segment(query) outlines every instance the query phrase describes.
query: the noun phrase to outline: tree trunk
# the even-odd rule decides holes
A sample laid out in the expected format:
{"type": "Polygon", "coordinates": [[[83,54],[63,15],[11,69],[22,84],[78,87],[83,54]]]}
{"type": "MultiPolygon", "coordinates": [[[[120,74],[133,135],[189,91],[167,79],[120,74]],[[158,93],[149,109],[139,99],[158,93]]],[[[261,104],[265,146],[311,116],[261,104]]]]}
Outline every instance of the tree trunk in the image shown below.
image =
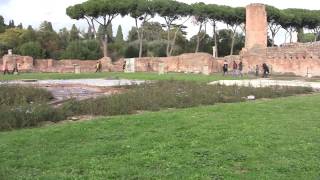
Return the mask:
{"type": "Polygon", "coordinates": [[[272,32],[272,47],[276,46],[275,45],[275,41],[274,43],[275,39],[275,34],[276,33],[272,32]]]}
{"type": "Polygon", "coordinates": [[[102,40],[101,39],[103,46],[103,53],[104,57],[108,57],[108,38],[106,34],[102,40]]]}
{"type": "Polygon", "coordinates": [[[234,51],[234,47],[236,32],[236,27],[233,31],[231,38],[232,38],[231,44],[230,55],[233,55],[234,51]]]}
{"type": "Polygon", "coordinates": [[[175,45],[177,34],[180,29],[181,28],[178,28],[175,33],[171,44],[170,51],[170,55],[172,55],[175,45]]]}
{"type": "Polygon", "coordinates": [[[213,25],[213,33],[215,48],[215,54],[216,52],[215,56],[218,57],[218,44],[216,30],[216,22],[214,22],[213,25]]]}
{"type": "Polygon", "coordinates": [[[142,56],[143,50],[143,31],[140,35],[139,46],[139,58],[143,57],[142,56]]]}
{"type": "Polygon", "coordinates": [[[143,45],[142,42],[143,44],[142,39],[142,33],[139,29],[138,23],[138,19],[136,18],[135,17],[135,21],[137,32],[139,44],[139,58],[143,57],[142,56],[142,51],[143,45]]]}
{"type": "Polygon", "coordinates": [[[202,28],[202,22],[199,27],[199,29],[197,37],[197,42],[195,52],[196,54],[199,50],[200,42],[200,35],[202,28]]]}
{"type": "Polygon", "coordinates": [[[170,43],[171,45],[170,38],[170,34],[171,26],[169,25],[167,25],[168,29],[167,30],[167,46],[166,51],[167,57],[171,56],[170,51],[170,43]]]}

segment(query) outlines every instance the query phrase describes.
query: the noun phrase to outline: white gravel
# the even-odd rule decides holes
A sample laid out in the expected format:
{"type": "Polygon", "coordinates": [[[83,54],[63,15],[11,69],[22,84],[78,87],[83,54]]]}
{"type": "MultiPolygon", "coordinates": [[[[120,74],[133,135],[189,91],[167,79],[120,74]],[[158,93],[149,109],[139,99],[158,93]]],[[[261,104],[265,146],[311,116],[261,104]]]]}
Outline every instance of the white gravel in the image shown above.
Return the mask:
{"type": "Polygon", "coordinates": [[[221,84],[229,86],[235,85],[244,86],[260,87],[277,86],[289,86],[310,87],[316,90],[320,90],[320,82],[310,82],[295,80],[291,81],[279,80],[261,79],[254,79],[252,80],[225,80],[215,81],[210,83],[208,83],[212,85],[217,84],[221,84]]]}

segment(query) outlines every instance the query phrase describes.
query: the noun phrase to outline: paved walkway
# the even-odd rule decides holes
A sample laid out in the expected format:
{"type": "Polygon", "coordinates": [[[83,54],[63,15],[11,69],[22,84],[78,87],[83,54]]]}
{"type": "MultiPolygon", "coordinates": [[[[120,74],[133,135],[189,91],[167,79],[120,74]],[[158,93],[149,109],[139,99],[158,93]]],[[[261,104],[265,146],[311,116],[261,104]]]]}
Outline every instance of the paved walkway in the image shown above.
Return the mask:
{"type": "Polygon", "coordinates": [[[287,81],[285,80],[279,80],[261,79],[255,79],[251,80],[225,80],[215,81],[210,83],[208,83],[213,85],[216,84],[221,84],[229,86],[235,85],[244,86],[260,87],[275,86],[289,86],[310,87],[316,90],[320,90],[320,82],[309,82],[298,80],[287,81]]]}

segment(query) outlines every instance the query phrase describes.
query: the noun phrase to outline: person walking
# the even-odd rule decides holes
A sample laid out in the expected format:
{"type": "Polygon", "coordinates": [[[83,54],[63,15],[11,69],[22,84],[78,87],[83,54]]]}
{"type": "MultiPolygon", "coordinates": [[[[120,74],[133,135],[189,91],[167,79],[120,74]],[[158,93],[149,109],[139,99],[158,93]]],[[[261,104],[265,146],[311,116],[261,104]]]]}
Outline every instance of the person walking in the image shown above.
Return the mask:
{"type": "Polygon", "coordinates": [[[243,64],[242,60],[241,60],[238,65],[239,73],[240,76],[243,77],[243,72],[242,74],[243,68],[243,64]]]}
{"type": "Polygon", "coordinates": [[[12,71],[12,74],[18,74],[19,72],[18,67],[19,65],[16,61],[14,64],[14,67],[12,71]]]}
{"type": "Polygon", "coordinates": [[[258,77],[259,75],[259,65],[256,65],[255,72],[255,76],[258,77]]]}
{"type": "Polygon", "coordinates": [[[238,65],[234,60],[233,62],[233,76],[236,77],[237,75],[238,65]]]}
{"type": "Polygon", "coordinates": [[[3,65],[3,74],[6,75],[6,74],[10,74],[9,69],[8,71],[8,66],[6,62],[4,62],[3,65]]]}
{"type": "Polygon", "coordinates": [[[223,76],[225,76],[228,72],[228,64],[226,60],[225,59],[223,66],[223,76]]]}
{"type": "Polygon", "coordinates": [[[266,63],[263,63],[262,68],[263,66],[263,78],[268,78],[269,72],[270,74],[269,68],[266,63]]]}
{"type": "Polygon", "coordinates": [[[98,73],[96,72],[101,72],[102,70],[102,66],[101,61],[97,61],[96,66],[96,71],[94,72],[98,73]]]}

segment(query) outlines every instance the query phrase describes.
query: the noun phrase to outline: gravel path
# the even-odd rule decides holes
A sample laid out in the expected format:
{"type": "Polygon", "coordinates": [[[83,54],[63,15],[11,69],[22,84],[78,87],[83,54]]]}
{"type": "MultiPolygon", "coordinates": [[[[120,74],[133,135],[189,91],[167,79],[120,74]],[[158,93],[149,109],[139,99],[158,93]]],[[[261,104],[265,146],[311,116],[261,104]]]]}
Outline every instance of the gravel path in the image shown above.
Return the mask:
{"type": "Polygon", "coordinates": [[[208,83],[213,85],[216,84],[221,84],[229,86],[235,85],[244,86],[260,87],[275,86],[293,86],[306,87],[310,87],[314,89],[315,90],[320,90],[320,82],[309,82],[298,80],[289,81],[283,80],[279,80],[261,79],[256,79],[252,80],[225,80],[215,81],[210,83],[208,83]]]}

